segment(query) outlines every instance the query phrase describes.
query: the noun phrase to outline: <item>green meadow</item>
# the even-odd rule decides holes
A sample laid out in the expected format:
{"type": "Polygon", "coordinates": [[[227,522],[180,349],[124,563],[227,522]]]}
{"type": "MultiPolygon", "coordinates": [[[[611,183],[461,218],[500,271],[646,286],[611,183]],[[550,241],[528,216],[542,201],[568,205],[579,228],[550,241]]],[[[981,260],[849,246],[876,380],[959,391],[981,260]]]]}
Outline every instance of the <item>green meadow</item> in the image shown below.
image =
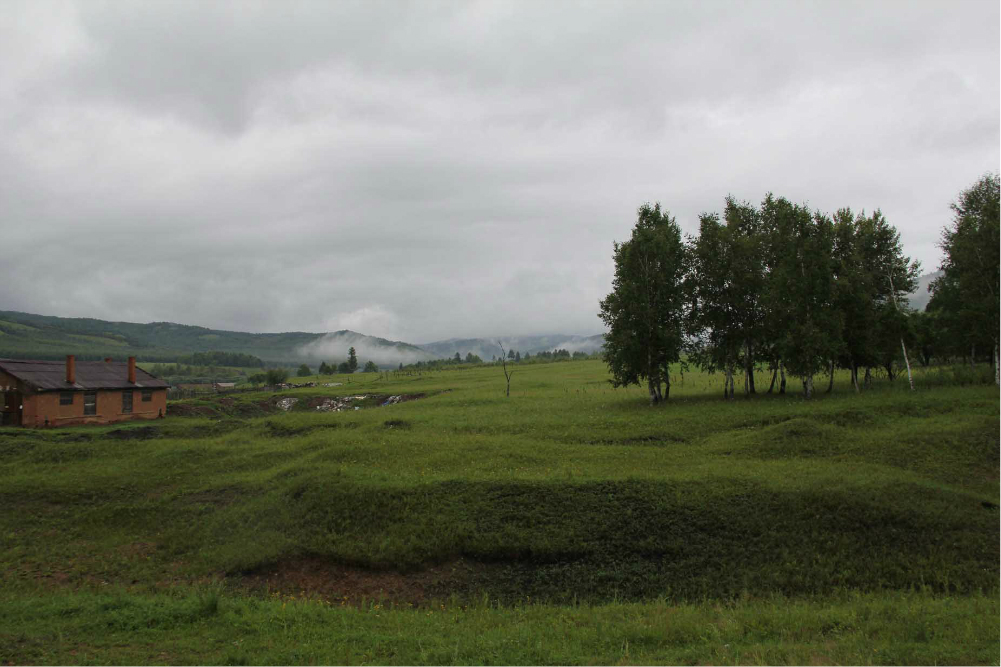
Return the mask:
{"type": "Polygon", "coordinates": [[[168,418],[152,422],[46,430],[0,428],[0,663],[417,664],[843,663],[998,664],[999,651],[999,391],[966,369],[918,370],[911,393],[904,376],[857,395],[843,376],[826,395],[827,378],[818,378],[816,398],[806,402],[792,377],[784,395],[765,393],[771,376],[757,375],[758,395],[722,400],[722,377],[676,372],[667,404],[651,409],[642,388],[612,389],[601,361],[516,365],[509,399],[500,367],[483,366],[420,374],[386,373],[318,378],[342,386],[232,394],[170,403],[168,418]],[[345,410],[322,411],[336,397],[345,410]]]}

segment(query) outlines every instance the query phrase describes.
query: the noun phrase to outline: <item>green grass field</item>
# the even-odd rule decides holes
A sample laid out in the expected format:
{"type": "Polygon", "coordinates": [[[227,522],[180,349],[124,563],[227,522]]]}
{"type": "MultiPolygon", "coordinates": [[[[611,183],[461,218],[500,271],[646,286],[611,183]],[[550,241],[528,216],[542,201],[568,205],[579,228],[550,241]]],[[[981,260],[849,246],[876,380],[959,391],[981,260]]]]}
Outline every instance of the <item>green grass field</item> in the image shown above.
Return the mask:
{"type": "Polygon", "coordinates": [[[693,373],[674,377],[670,403],[650,409],[640,388],[612,390],[600,361],[518,366],[507,399],[500,368],[482,367],[415,375],[357,374],[340,387],[297,389],[281,395],[299,400],[285,413],[271,394],[247,393],[171,403],[169,418],[155,422],[42,431],[0,429],[0,663],[915,663],[999,663],[999,411],[997,390],[948,371],[919,372],[913,394],[902,379],[857,396],[840,376],[832,393],[804,402],[791,378],[787,395],[764,395],[769,377],[758,376],[759,396],[723,401],[722,379],[693,373]],[[326,397],[367,396],[340,413],[316,411],[326,397]],[[380,408],[386,396],[414,399],[380,408]]]}

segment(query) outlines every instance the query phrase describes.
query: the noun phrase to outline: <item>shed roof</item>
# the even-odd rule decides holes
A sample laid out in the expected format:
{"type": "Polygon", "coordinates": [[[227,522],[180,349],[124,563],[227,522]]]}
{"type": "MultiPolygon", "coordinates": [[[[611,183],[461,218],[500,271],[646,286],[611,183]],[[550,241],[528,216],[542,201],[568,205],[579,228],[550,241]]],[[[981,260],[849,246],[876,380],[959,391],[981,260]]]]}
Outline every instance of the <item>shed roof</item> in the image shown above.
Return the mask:
{"type": "Polygon", "coordinates": [[[168,388],[169,384],[136,367],[136,384],[128,383],[128,362],[82,361],[75,361],[75,384],[66,383],[66,366],[65,361],[0,359],[0,370],[40,391],[145,388],[168,388]]]}

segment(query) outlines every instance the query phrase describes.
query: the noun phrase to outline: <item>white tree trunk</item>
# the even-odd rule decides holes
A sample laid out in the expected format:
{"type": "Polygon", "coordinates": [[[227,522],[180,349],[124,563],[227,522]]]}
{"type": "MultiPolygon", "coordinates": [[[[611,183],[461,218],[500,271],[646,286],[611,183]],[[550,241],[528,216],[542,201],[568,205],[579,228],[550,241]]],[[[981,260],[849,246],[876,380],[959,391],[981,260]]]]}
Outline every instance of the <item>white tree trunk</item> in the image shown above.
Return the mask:
{"type": "Polygon", "coordinates": [[[655,405],[658,403],[659,387],[654,384],[659,385],[659,380],[656,379],[656,371],[653,366],[652,351],[648,346],[647,355],[647,369],[648,387],[650,398],[650,404],[655,405]]]}
{"type": "MultiPolygon", "coordinates": [[[[914,392],[914,386],[913,379],[905,345],[904,344],[903,336],[901,336],[901,344],[908,372],[910,386],[910,390],[914,392]]],[[[899,307],[897,303],[896,295],[891,274],[888,273],[891,290],[891,297],[893,301],[895,311],[899,312],[899,307]]]]}
{"type": "Polygon", "coordinates": [[[995,378],[995,382],[996,386],[1001,386],[1001,370],[999,370],[999,342],[996,337],[993,351],[992,351],[994,363],[995,378]]]}
{"type": "Polygon", "coordinates": [[[911,368],[908,357],[906,348],[904,342],[903,337],[901,337],[901,344],[909,379],[910,389],[912,391],[914,391],[914,385],[911,368]]]}

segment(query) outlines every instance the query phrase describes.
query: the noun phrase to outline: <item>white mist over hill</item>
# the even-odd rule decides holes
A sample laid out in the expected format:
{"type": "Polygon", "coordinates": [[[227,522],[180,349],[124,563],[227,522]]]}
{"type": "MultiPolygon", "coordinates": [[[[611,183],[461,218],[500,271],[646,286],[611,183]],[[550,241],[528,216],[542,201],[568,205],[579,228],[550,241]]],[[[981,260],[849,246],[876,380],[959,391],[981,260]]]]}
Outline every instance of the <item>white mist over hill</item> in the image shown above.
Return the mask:
{"type": "Polygon", "coordinates": [[[300,346],[297,351],[301,357],[316,362],[338,363],[347,359],[349,348],[354,347],[360,366],[370,360],[382,367],[397,366],[401,363],[405,365],[434,358],[429,352],[409,344],[369,336],[351,331],[345,330],[326,334],[315,340],[300,346]]]}

